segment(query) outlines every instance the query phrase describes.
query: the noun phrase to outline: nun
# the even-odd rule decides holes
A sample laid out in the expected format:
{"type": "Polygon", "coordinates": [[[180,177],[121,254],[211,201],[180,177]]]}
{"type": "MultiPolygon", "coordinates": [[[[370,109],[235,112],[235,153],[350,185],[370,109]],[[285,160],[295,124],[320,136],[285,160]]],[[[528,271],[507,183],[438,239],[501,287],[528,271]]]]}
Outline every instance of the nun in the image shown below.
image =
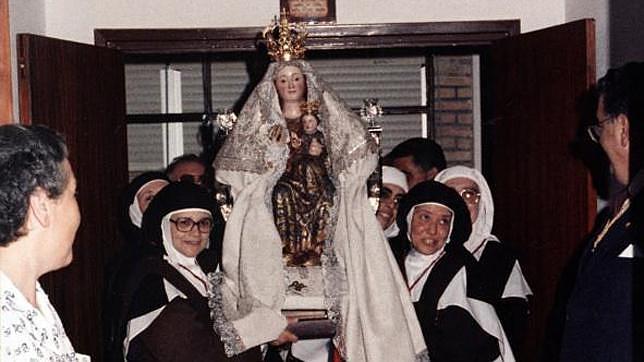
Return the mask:
{"type": "Polygon", "coordinates": [[[142,242],[141,225],[143,214],[156,194],[170,182],[168,178],[164,173],[157,171],[149,171],[139,175],[132,180],[123,193],[121,202],[123,213],[120,218],[120,223],[121,231],[126,242],[126,248],[131,245],[137,245],[142,242]]]}
{"type": "Polygon", "coordinates": [[[496,236],[491,233],[494,220],[494,205],[490,189],[484,177],[478,170],[463,166],[454,166],[441,171],[434,179],[457,191],[467,206],[472,222],[472,231],[464,246],[474,257],[478,262],[485,293],[487,299],[495,308],[510,342],[514,352],[518,353],[526,329],[529,307],[529,298],[532,292],[524,276],[520,265],[515,254],[507,244],[502,243],[496,236]]]}
{"type": "Polygon", "coordinates": [[[251,350],[232,359],[227,359],[224,354],[223,345],[213,330],[207,300],[210,290],[206,275],[217,268],[216,254],[206,249],[210,241],[209,237],[214,227],[223,227],[215,222],[217,206],[206,189],[187,182],[169,184],[155,196],[142,218],[143,241],[158,246],[141,259],[125,285],[127,299],[121,314],[126,317],[124,324],[123,355],[127,361],[155,360],[160,361],[209,361],[216,360],[257,361],[261,359],[258,349],[251,350]]]}
{"type": "Polygon", "coordinates": [[[397,220],[401,236],[406,237],[407,242],[394,250],[414,305],[428,349],[431,362],[511,361],[515,360],[500,322],[492,306],[481,299],[481,284],[472,279],[476,272],[476,260],[463,248],[463,242],[468,239],[471,231],[471,224],[467,207],[456,191],[435,181],[425,181],[413,187],[401,200],[397,220]]]}
{"type": "Polygon", "coordinates": [[[408,190],[408,186],[405,174],[393,167],[384,165],[382,168],[382,187],[376,215],[386,237],[391,238],[398,236],[399,230],[395,221],[397,216],[398,206],[401,198],[408,190]]]}
{"type": "Polygon", "coordinates": [[[123,338],[118,333],[117,313],[122,304],[124,280],[128,278],[132,271],[132,268],[151,245],[144,243],[141,231],[141,222],[144,212],[156,194],[164,188],[170,182],[164,173],[156,171],[149,171],[139,175],[132,180],[122,193],[120,203],[119,228],[124,242],[123,246],[105,266],[105,283],[103,295],[103,331],[105,360],[110,361],[123,361],[121,342],[123,338]]]}
{"type": "Polygon", "coordinates": [[[156,171],[142,173],[133,179],[124,190],[121,197],[121,212],[119,216],[119,228],[124,241],[123,247],[110,259],[105,268],[105,277],[103,319],[104,352],[106,361],[123,361],[121,341],[123,336],[119,334],[119,323],[118,319],[119,309],[123,303],[124,284],[141,257],[147,253],[148,249],[153,248],[151,244],[144,243],[141,228],[143,214],[154,197],[158,192],[168,185],[169,181],[164,173],[156,171]]]}

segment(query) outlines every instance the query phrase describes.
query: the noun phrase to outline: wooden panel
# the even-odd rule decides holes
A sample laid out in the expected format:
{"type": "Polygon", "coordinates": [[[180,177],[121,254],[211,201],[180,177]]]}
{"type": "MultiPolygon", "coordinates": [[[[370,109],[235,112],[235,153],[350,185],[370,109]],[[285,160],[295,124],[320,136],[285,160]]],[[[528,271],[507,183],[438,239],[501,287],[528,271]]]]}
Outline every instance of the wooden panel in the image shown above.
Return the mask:
{"type": "MultiPolygon", "coordinates": [[[[372,24],[357,24],[343,25],[319,24],[307,26],[308,33],[307,48],[311,50],[323,50],[395,48],[409,48],[471,46],[489,45],[492,41],[519,33],[519,20],[495,21],[372,24]]],[[[129,54],[172,54],[234,52],[255,52],[263,28],[257,27],[240,28],[194,29],[95,29],[95,44],[117,49],[129,54]]]]}
{"type": "Polygon", "coordinates": [[[590,19],[509,38],[493,45],[484,69],[489,101],[485,112],[486,132],[493,132],[493,140],[483,152],[491,152],[491,164],[486,165],[495,198],[495,234],[518,250],[525,275],[534,292],[534,300],[526,346],[520,361],[534,361],[539,354],[548,317],[554,302],[558,282],[566,265],[592,226],[596,207],[596,199],[589,175],[582,162],[573,155],[572,146],[582,127],[588,121],[583,119],[582,105],[595,78],[594,24],[590,19]]]}
{"type": "Polygon", "coordinates": [[[124,82],[124,68],[120,54],[113,50],[20,33],[19,38],[19,61],[23,71],[19,80],[21,119],[26,123],[47,125],[63,133],[69,146],[71,164],[76,174],[82,220],[74,246],[74,260],[70,267],[44,276],[42,280],[53,304],[58,311],[75,348],[80,353],[90,354],[94,360],[100,360],[101,344],[101,316],[103,276],[103,265],[107,259],[120,244],[117,225],[118,194],[128,181],[125,117],[124,82]]]}
{"type": "Polygon", "coordinates": [[[8,4],[8,0],[0,0],[0,125],[5,124],[13,123],[12,104],[12,90],[11,67],[10,34],[8,4]]]}

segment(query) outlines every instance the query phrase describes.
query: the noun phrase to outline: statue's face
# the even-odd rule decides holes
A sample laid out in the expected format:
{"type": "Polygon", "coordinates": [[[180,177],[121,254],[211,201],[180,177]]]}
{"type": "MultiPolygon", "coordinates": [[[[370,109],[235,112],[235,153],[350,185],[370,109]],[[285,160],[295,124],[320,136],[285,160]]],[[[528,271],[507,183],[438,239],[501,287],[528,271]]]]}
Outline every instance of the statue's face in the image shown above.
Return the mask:
{"type": "Polygon", "coordinates": [[[317,130],[318,122],[317,118],[313,115],[309,114],[307,114],[301,117],[303,131],[307,134],[312,134],[316,132],[317,130]]]}
{"type": "Polygon", "coordinates": [[[305,101],[306,82],[305,77],[301,70],[297,66],[288,65],[279,70],[275,78],[275,86],[280,98],[284,102],[298,102],[305,101]]]}

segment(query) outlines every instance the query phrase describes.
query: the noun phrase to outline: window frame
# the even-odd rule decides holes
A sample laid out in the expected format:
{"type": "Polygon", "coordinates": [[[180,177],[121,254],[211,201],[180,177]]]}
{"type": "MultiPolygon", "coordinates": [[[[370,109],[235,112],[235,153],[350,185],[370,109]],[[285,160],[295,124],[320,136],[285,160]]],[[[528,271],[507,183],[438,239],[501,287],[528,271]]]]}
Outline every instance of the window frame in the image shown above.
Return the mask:
{"type": "MultiPolygon", "coordinates": [[[[480,54],[495,41],[518,34],[520,30],[520,20],[493,20],[486,21],[358,24],[314,24],[308,25],[307,49],[312,52],[321,51],[329,51],[340,54],[374,52],[383,52],[399,54],[423,52],[427,54],[480,54]]],[[[246,56],[264,46],[261,27],[233,27],[227,28],[139,29],[94,29],[95,45],[116,49],[124,54],[126,62],[167,61],[178,58],[185,59],[203,59],[209,57],[228,57],[238,55],[246,56]]],[[[140,114],[127,116],[128,123],[158,123],[160,117],[165,122],[199,122],[205,113],[184,113],[180,114],[140,114]]],[[[387,110],[392,114],[399,113],[419,113],[422,107],[399,107],[387,110]]],[[[204,107],[207,114],[212,112],[208,98],[204,107]]],[[[432,70],[428,69],[428,78],[432,70]]]]}
{"type": "MultiPolygon", "coordinates": [[[[354,55],[369,56],[369,54],[406,55],[423,53],[429,60],[434,55],[479,55],[484,58],[487,51],[494,42],[520,33],[520,20],[494,20],[488,21],[358,24],[308,24],[307,50],[311,53],[324,53],[328,57],[354,55]]],[[[125,55],[125,62],[149,62],[197,59],[205,63],[207,59],[244,58],[249,59],[260,50],[265,50],[265,43],[261,36],[262,27],[237,27],[231,28],[137,29],[94,29],[95,45],[119,50],[125,55]]],[[[204,88],[204,113],[162,114],[140,114],[127,116],[127,123],[169,123],[200,122],[206,117],[217,116],[212,111],[209,90],[204,88]]],[[[385,114],[425,113],[428,132],[435,135],[435,123],[430,101],[426,106],[396,107],[386,107],[385,114]]],[[[430,81],[433,76],[433,68],[428,66],[426,76],[430,81]]],[[[255,57],[255,62],[261,63],[260,57],[255,57]]],[[[205,80],[210,74],[204,74],[205,80]]]]}
{"type": "MultiPolygon", "coordinates": [[[[400,48],[445,48],[458,52],[465,48],[488,47],[493,41],[519,34],[520,28],[520,20],[494,20],[487,21],[359,24],[316,24],[308,25],[307,50],[338,50],[400,48]]],[[[240,52],[253,52],[257,50],[257,43],[264,43],[260,35],[263,27],[236,27],[234,28],[152,29],[94,29],[95,45],[117,49],[127,55],[171,55],[204,54],[240,52]]]]}

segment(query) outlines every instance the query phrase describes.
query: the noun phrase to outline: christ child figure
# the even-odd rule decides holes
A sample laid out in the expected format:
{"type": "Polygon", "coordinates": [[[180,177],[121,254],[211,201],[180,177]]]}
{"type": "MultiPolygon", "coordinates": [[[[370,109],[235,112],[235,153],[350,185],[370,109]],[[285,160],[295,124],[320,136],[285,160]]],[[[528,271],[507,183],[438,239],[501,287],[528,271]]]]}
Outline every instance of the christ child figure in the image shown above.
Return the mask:
{"type": "Polygon", "coordinates": [[[302,127],[302,134],[301,138],[302,152],[311,156],[324,158],[326,157],[324,136],[322,132],[318,127],[320,121],[318,111],[320,103],[319,101],[312,101],[310,102],[303,102],[301,105],[302,115],[300,119],[302,127]]]}

